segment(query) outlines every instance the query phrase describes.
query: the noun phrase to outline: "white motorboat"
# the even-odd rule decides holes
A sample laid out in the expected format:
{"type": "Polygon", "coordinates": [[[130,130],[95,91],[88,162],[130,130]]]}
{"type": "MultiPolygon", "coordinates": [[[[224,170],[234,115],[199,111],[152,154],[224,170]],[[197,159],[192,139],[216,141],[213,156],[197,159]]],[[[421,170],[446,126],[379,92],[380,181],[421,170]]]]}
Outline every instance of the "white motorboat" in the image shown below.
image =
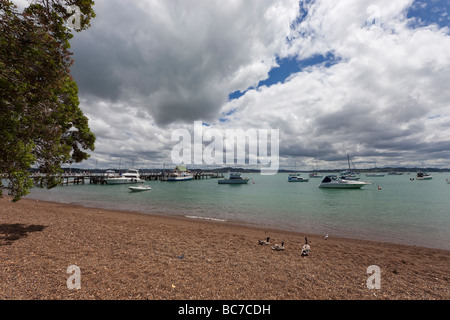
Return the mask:
{"type": "Polygon", "coordinates": [[[359,189],[366,185],[371,184],[370,182],[359,181],[353,180],[341,179],[335,175],[327,175],[322,181],[319,186],[321,188],[347,189],[359,189]]]}
{"type": "Polygon", "coordinates": [[[177,166],[174,170],[170,172],[167,178],[167,181],[188,181],[193,179],[193,174],[184,166],[177,166]]]}
{"type": "Polygon", "coordinates": [[[433,178],[430,174],[422,172],[418,172],[416,176],[416,180],[431,180],[433,178]]]}
{"type": "Polygon", "coordinates": [[[110,170],[105,170],[107,171],[103,174],[102,178],[103,176],[103,179],[114,178],[118,176],[119,175],[114,172],[116,171],[110,170]]]}
{"type": "Polygon", "coordinates": [[[304,178],[298,174],[292,173],[290,174],[289,174],[288,178],[288,182],[308,182],[309,180],[308,178],[304,178]]]}
{"type": "Polygon", "coordinates": [[[150,191],[151,189],[151,187],[147,185],[142,185],[140,186],[130,186],[129,189],[131,192],[135,192],[150,191]]]}
{"type": "Polygon", "coordinates": [[[247,184],[250,179],[248,178],[242,178],[240,173],[230,173],[230,177],[227,179],[218,180],[218,184],[247,184]]]}
{"type": "Polygon", "coordinates": [[[140,178],[140,175],[138,170],[134,169],[130,169],[130,170],[118,176],[114,177],[108,177],[103,180],[108,184],[130,184],[141,183],[146,182],[140,178]]]}

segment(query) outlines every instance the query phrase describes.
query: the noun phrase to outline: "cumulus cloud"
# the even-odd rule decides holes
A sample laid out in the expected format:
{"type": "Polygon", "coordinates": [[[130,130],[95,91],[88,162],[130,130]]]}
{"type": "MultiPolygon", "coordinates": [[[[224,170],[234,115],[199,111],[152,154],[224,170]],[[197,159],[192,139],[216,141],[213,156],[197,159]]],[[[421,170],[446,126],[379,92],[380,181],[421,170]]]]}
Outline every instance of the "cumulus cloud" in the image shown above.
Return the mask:
{"type": "Polygon", "coordinates": [[[203,1],[193,0],[181,1],[171,0],[133,1],[111,0],[107,1],[96,1],[97,16],[90,30],[76,38],[73,44],[77,64],[74,69],[74,75],[83,93],[105,101],[132,101],[132,107],[148,112],[157,124],[166,125],[175,122],[191,122],[199,119],[210,120],[215,118],[230,93],[256,84],[265,77],[274,65],[275,57],[289,30],[291,21],[296,18],[296,0],[283,0],[275,2],[270,0],[252,1],[203,1]]]}
{"type": "Polygon", "coordinates": [[[206,121],[213,129],[250,128],[280,129],[280,153],[282,165],[297,163],[311,169],[318,158],[320,167],[343,166],[348,153],[371,165],[375,156],[379,165],[403,165],[420,166],[423,161],[431,165],[448,166],[446,160],[450,155],[449,106],[450,94],[446,86],[450,81],[450,46],[449,29],[438,24],[414,23],[419,18],[408,15],[410,8],[417,10],[417,3],[410,0],[365,2],[356,0],[329,1],[259,0],[202,1],[196,0],[141,0],[137,1],[97,0],[95,7],[97,15],[90,29],[76,36],[72,44],[75,61],[73,74],[79,86],[83,109],[90,119],[92,129],[97,136],[97,149],[93,157],[104,163],[122,157],[137,157],[145,164],[170,162],[171,132],[177,128],[192,128],[195,120],[206,121]],[[283,58],[296,59],[299,63],[320,55],[333,58],[333,63],[322,62],[298,69],[285,80],[269,86],[257,86],[283,58]],[[229,101],[227,96],[234,91],[246,92],[240,98],[229,101]]]}
{"type": "Polygon", "coordinates": [[[402,165],[421,166],[421,161],[429,161],[434,164],[442,163],[450,153],[448,146],[450,131],[447,125],[450,118],[449,92],[445,87],[450,80],[450,40],[447,28],[441,29],[433,25],[416,28],[409,27],[406,11],[412,1],[379,1],[377,6],[368,7],[360,1],[321,2],[317,1],[308,6],[308,13],[297,26],[288,52],[300,60],[319,54],[325,55],[330,52],[341,60],[329,68],[323,64],[308,68],[291,76],[285,83],[249,92],[243,97],[224,106],[224,111],[237,110],[233,115],[233,121],[246,124],[250,121],[283,128],[282,153],[285,157],[305,159],[303,164],[311,168],[314,158],[330,161],[345,160],[348,153],[372,161],[372,157],[380,157],[383,165],[402,165]]]}

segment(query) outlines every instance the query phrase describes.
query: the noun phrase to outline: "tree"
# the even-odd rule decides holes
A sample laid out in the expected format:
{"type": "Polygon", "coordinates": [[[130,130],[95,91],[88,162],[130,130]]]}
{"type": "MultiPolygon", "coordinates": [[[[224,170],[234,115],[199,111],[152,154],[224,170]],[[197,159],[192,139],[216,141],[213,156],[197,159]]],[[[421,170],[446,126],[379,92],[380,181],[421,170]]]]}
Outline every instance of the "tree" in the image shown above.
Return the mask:
{"type": "Polygon", "coordinates": [[[90,21],[95,15],[92,9],[93,1],[87,0],[43,0],[35,1],[20,14],[15,5],[8,0],[0,0],[0,172],[9,183],[7,189],[15,202],[27,194],[34,184],[29,171],[34,164],[45,176],[40,185],[51,189],[59,183],[56,174],[61,172],[61,165],[86,160],[89,156],[86,150],[94,150],[95,137],[90,130],[87,119],[79,107],[78,88],[70,73],[70,68],[73,63],[69,40],[74,36],[64,22],[70,16],[65,9],[68,5],[77,5],[81,12],[81,27],[79,31],[86,29],[90,21]]]}

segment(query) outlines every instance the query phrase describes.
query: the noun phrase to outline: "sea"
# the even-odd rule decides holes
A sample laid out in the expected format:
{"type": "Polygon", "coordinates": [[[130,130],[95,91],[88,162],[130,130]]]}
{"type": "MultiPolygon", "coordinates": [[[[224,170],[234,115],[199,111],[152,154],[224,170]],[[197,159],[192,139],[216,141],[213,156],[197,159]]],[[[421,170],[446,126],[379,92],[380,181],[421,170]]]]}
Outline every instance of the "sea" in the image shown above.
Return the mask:
{"type": "MultiPolygon", "coordinates": [[[[361,181],[373,182],[359,190],[329,189],[318,188],[322,178],[310,178],[308,182],[288,182],[288,173],[281,173],[271,176],[265,176],[255,173],[243,173],[242,176],[252,179],[245,185],[228,185],[218,184],[218,180],[214,178],[179,182],[148,181],[144,184],[153,187],[151,191],[136,193],[129,192],[128,185],[96,185],[92,184],[59,186],[50,190],[35,188],[25,198],[91,207],[170,216],[182,216],[192,219],[232,222],[264,228],[268,228],[298,232],[306,236],[310,234],[329,235],[329,240],[334,236],[365,240],[370,240],[450,250],[450,184],[446,184],[446,179],[450,179],[450,173],[433,173],[433,180],[415,180],[415,174],[389,175],[382,177],[367,177],[361,173],[361,181]]],[[[301,173],[304,178],[308,177],[308,173],[301,173]]]]}

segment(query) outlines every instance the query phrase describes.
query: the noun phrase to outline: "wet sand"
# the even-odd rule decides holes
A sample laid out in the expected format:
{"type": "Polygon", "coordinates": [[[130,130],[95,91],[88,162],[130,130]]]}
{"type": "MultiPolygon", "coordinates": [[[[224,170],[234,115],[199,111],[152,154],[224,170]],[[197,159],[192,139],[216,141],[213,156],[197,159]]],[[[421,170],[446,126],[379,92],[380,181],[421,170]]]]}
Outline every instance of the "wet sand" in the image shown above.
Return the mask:
{"type": "Polygon", "coordinates": [[[13,204],[7,196],[0,199],[0,299],[7,300],[37,299],[78,300],[94,299],[105,300],[294,300],[368,300],[379,299],[402,300],[448,300],[450,296],[450,251],[334,237],[331,233],[327,240],[321,235],[258,228],[227,222],[209,221],[97,209],[25,199],[13,204]],[[373,265],[380,267],[380,289],[369,289],[367,284],[369,277],[376,277],[366,272],[373,265]],[[75,273],[67,273],[68,266],[78,266],[80,290],[68,288],[78,282],[66,280],[74,278],[75,273]],[[311,249],[309,256],[300,256],[306,235],[311,249]],[[272,250],[271,245],[285,241],[285,249],[281,251],[272,250]],[[270,237],[270,245],[259,245],[257,240],[270,237]]]}

